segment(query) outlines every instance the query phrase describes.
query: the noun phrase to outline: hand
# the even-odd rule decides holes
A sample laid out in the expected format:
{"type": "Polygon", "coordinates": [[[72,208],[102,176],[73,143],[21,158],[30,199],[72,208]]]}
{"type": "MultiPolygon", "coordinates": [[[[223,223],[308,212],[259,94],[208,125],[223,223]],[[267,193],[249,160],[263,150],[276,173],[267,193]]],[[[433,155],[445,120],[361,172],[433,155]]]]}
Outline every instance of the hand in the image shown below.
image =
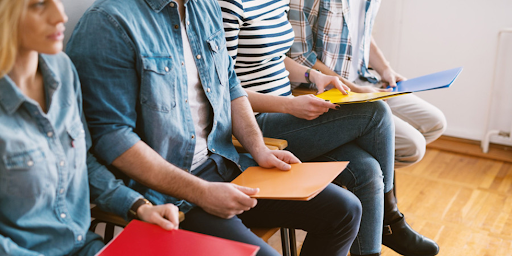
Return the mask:
{"type": "Polygon", "coordinates": [[[290,98],[290,104],[287,105],[285,112],[299,118],[308,120],[312,120],[318,117],[326,112],[330,109],[336,109],[337,105],[326,101],[317,97],[313,95],[309,94],[310,95],[303,95],[292,98],[290,98]]]}
{"type": "Polygon", "coordinates": [[[179,225],[179,212],[178,207],[172,204],[154,205],[144,204],[137,209],[137,216],[142,220],[146,222],[158,225],[163,228],[167,230],[178,229],[179,225]]]}
{"type": "Polygon", "coordinates": [[[323,93],[326,89],[334,87],[338,89],[340,91],[345,95],[350,91],[350,88],[339,80],[337,76],[332,76],[323,74],[315,70],[310,70],[311,77],[310,81],[311,80],[316,86],[318,90],[318,93],[323,93]]]}
{"type": "Polygon", "coordinates": [[[202,209],[211,214],[223,218],[228,219],[251,209],[256,206],[257,200],[249,196],[259,193],[259,189],[246,187],[224,182],[207,182],[204,192],[197,203],[202,209]]]}
{"type": "Polygon", "coordinates": [[[354,85],[352,88],[354,92],[361,93],[366,93],[383,92],[389,92],[393,90],[392,88],[386,88],[388,89],[382,88],[377,88],[370,86],[360,86],[354,85]]]}
{"type": "Polygon", "coordinates": [[[396,87],[396,84],[397,82],[406,80],[406,78],[397,73],[391,68],[387,68],[380,74],[379,74],[383,83],[383,88],[386,88],[388,85],[392,87],[396,87]]]}
{"type": "Polygon", "coordinates": [[[253,154],[254,159],[261,167],[268,168],[272,168],[276,167],[281,170],[286,171],[291,169],[290,164],[301,163],[299,159],[290,152],[285,150],[268,150],[258,154],[253,154]]]}

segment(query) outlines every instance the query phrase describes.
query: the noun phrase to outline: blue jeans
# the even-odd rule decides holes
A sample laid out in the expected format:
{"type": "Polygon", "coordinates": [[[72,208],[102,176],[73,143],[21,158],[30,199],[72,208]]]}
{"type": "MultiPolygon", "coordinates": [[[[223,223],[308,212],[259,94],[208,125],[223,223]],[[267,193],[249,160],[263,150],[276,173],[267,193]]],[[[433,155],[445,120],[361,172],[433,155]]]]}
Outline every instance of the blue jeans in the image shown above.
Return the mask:
{"type": "MultiPolygon", "coordinates": [[[[249,231],[247,227],[261,228],[276,227],[283,227],[303,229],[308,232],[301,251],[301,256],[313,255],[335,256],[346,256],[356,235],[360,221],[361,211],[361,204],[353,194],[330,183],[319,195],[309,201],[258,200],[258,204],[252,209],[230,219],[220,218],[207,213],[199,207],[194,208],[186,214],[184,222],[180,223],[180,228],[188,230],[260,246],[257,256],[280,256],[273,248],[249,231]]],[[[219,169],[226,168],[238,168],[217,155],[212,155],[198,170],[194,170],[193,174],[203,179],[214,182],[223,182],[224,180],[219,174],[219,169]]]]}
{"type": "Polygon", "coordinates": [[[288,140],[288,149],[303,161],[350,161],[348,167],[335,179],[335,183],[346,187],[356,195],[362,203],[363,209],[361,224],[359,232],[351,248],[351,253],[363,255],[367,254],[378,253],[381,249],[383,213],[383,193],[391,190],[393,186],[394,156],[394,128],[391,111],[388,106],[380,101],[370,103],[341,105],[340,110],[332,110],[313,120],[300,119],[288,114],[278,113],[262,113],[256,117],[264,136],[288,140]]]}

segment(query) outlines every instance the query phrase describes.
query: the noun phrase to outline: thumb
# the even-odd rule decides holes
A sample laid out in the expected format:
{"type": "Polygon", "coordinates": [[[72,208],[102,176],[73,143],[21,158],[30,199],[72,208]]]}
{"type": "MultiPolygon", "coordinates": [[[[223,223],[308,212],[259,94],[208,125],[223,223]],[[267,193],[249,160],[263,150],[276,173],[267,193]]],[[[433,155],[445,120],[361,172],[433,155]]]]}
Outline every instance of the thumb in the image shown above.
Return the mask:
{"type": "Polygon", "coordinates": [[[240,191],[247,195],[254,195],[258,193],[259,192],[259,188],[253,188],[247,187],[236,185],[235,184],[235,188],[236,188],[240,191]]]}

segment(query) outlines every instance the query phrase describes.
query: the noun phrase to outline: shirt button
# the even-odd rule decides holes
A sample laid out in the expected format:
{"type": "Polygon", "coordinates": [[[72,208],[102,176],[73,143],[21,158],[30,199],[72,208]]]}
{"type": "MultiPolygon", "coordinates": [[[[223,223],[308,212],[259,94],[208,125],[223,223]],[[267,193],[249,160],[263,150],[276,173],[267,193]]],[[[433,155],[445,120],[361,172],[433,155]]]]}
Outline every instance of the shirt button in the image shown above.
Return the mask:
{"type": "Polygon", "coordinates": [[[196,57],[197,59],[201,59],[201,55],[197,55],[196,57]]]}
{"type": "Polygon", "coordinates": [[[29,166],[33,166],[34,164],[34,162],[30,160],[27,162],[28,167],[29,166]]]}
{"type": "Polygon", "coordinates": [[[59,192],[61,194],[65,193],[64,192],[64,189],[60,189],[59,192]]]}
{"type": "Polygon", "coordinates": [[[175,7],[175,3],[170,3],[170,7],[174,8],[175,7]]]}
{"type": "Polygon", "coordinates": [[[209,93],[211,91],[210,88],[207,88],[207,92],[209,93]]]}
{"type": "Polygon", "coordinates": [[[79,235],[77,238],[78,241],[82,241],[83,238],[82,235],[79,235]]]}
{"type": "Polygon", "coordinates": [[[190,25],[190,23],[191,22],[187,21],[187,25],[190,25]]]}
{"type": "Polygon", "coordinates": [[[182,67],[184,64],[184,62],[181,62],[182,67]]]}
{"type": "Polygon", "coordinates": [[[177,29],[179,28],[179,25],[175,25],[174,28],[177,29]]]}
{"type": "Polygon", "coordinates": [[[47,135],[48,137],[52,137],[53,136],[53,132],[48,132],[47,135]]]}
{"type": "Polygon", "coordinates": [[[61,218],[65,218],[68,216],[64,213],[63,213],[61,214],[60,215],[61,218]]]}
{"type": "Polygon", "coordinates": [[[196,137],[193,135],[190,137],[193,139],[196,137]]]}
{"type": "Polygon", "coordinates": [[[216,45],[215,48],[216,51],[220,48],[216,45]]]}
{"type": "Polygon", "coordinates": [[[215,152],[215,149],[212,148],[212,152],[215,152]]]}
{"type": "Polygon", "coordinates": [[[188,103],[188,99],[185,99],[185,103],[188,103]]]}
{"type": "Polygon", "coordinates": [[[66,165],[65,164],[65,162],[64,161],[60,161],[59,165],[62,166],[66,165]]]}
{"type": "Polygon", "coordinates": [[[166,72],[169,72],[169,68],[167,67],[164,68],[166,72]]]}

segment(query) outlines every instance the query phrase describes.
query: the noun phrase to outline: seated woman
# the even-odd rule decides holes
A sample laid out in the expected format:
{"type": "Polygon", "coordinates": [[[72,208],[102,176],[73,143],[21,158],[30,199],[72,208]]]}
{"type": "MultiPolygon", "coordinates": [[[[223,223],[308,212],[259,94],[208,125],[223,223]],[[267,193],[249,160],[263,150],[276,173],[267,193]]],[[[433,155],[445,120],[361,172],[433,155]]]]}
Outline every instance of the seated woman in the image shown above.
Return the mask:
{"type": "Polygon", "coordinates": [[[222,10],[228,50],[235,62],[235,70],[248,94],[253,110],[260,113],[256,117],[264,136],[288,140],[288,149],[302,161],[350,161],[349,167],[336,178],[335,183],[345,186],[359,198],[363,207],[363,211],[359,233],[351,247],[351,255],[380,255],[382,238],[383,222],[389,223],[391,219],[402,220],[402,227],[393,231],[392,235],[397,240],[404,238],[403,243],[410,243],[417,247],[419,252],[425,248],[429,249],[436,244],[418,234],[403,221],[403,217],[398,210],[393,192],[394,148],[394,126],[389,108],[381,101],[372,103],[356,104],[337,106],[311,95],[307,95],[295,97],[291,95],[290,81],[315,83],[320,92],[327,86],[334,86],[343,92],[349,89],[334,76],[327,76],[297,63],[285,56],[293,42],[294,34],[291,26],[287,19],[290,1],[263,0],[259,1],[219,0],[222,10]]]}
{"type": "Polygon", "coordinates": [[[178,225],[178,209],[173,205],[153,206],[138,193],[126,187],[118,180],[88,152],[90,139],[82,117],[80,86],[75,69],[67,56],[62,53],[64,24],[67,19],[60,0],[0,0],[0,206],[0,255],[95,255],[104,245],[100,236],[88,231],[90,224],[90,197],[101,208],[125,217],[136,217],[167,229],[176,229],[178,225]],[[131,210],[137,214],[127,214],[131,210]]]}

